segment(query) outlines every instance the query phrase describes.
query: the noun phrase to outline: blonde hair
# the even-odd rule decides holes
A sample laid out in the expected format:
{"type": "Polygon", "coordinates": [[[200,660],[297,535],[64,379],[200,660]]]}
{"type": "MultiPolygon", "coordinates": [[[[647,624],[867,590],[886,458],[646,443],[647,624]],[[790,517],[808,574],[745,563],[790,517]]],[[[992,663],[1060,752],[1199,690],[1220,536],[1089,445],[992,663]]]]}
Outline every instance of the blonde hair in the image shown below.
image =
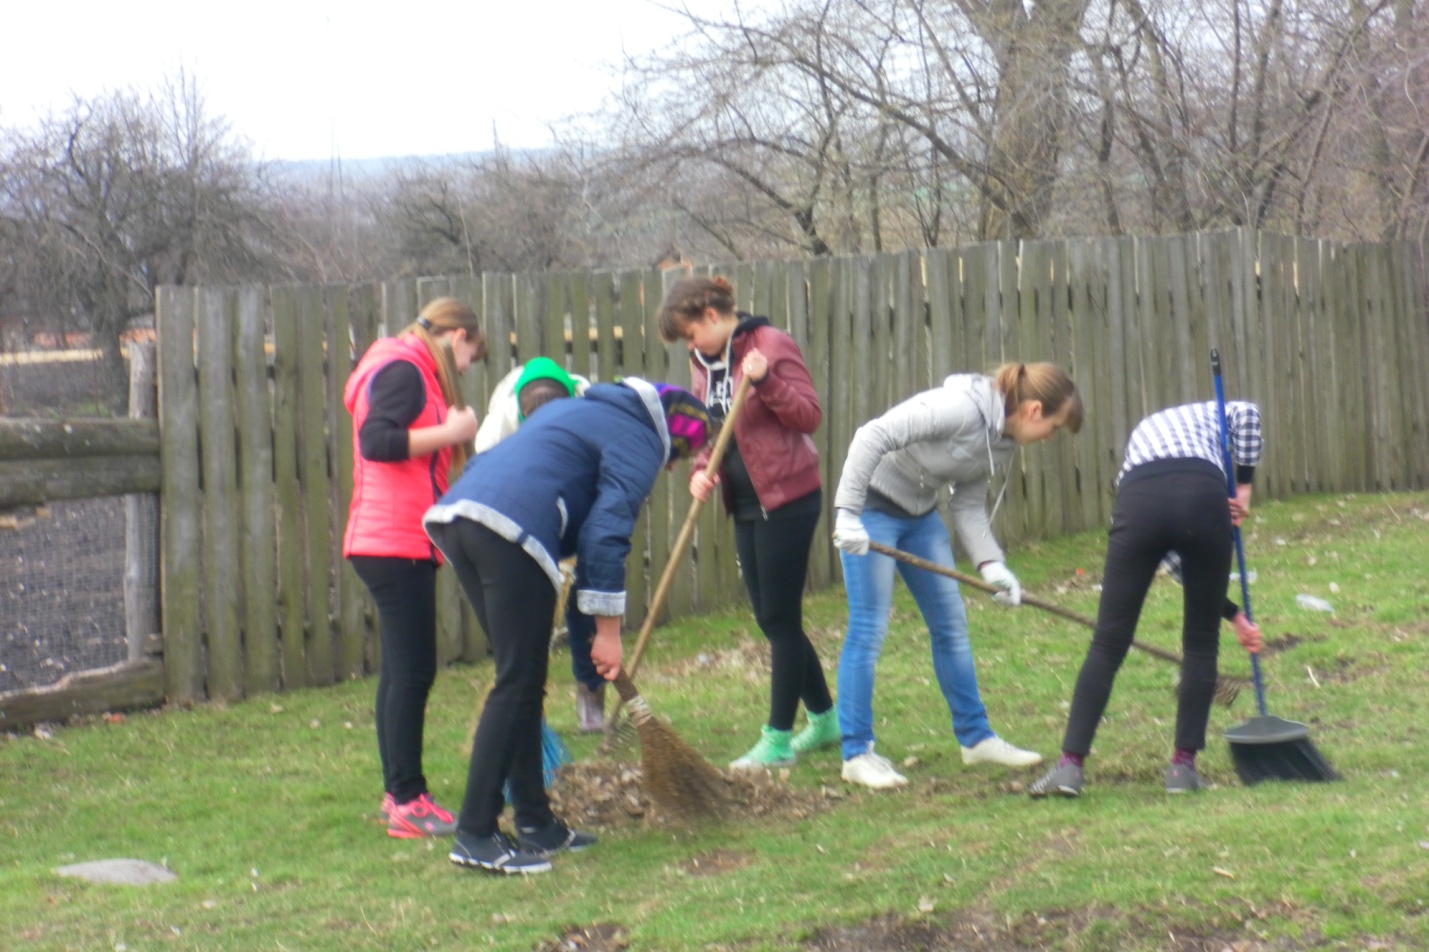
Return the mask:
{"type": "Polygon", "coordinates": [[[684,278],[672,285],[663,302],[658,319],[659,332],[664,343],[672,343],[682,338],[685,327],[700,320],[706,308],[714,308],[719,315],[727,316],[735,314],[734,289],[730,282],[721,275],[713,278],[699,277],[684,278]]]}
{"type": "Polygon", "coordinates": [[[1002,365],[992,372],[995,387],[1004,397],[1005,415],[1011,417],[1024,402],[1035,400],[1041,403],[1044,416],[1051,417],[1060,414],[1065,407],[1068,411],[1065,426],[1073,433],[1079,432],[1083,422],[1084,411],[1082,401],[1071,378],[1061,367],[1048,362],[1026,363],[1010,362],[1002,365]]]}
{"type": "MultiPolygon", "coordinates": [[[[476,313],[470,306],[455,298],[441,297],[432,300],[420,311],[417,319],[405,328],[402,333],[415,335],[424,343],[434,360],[443,397],[449,408],[465,406],[457,379],[457,373],[448,344],[443,338],[451,331],[461,329],[476,346],[476,360],[484,359],[486,352],[486,340],[476,313]]],[[[452,445],[452,470],[458,473],[464,466],[469,454],[466,444],[452,445]]]]}

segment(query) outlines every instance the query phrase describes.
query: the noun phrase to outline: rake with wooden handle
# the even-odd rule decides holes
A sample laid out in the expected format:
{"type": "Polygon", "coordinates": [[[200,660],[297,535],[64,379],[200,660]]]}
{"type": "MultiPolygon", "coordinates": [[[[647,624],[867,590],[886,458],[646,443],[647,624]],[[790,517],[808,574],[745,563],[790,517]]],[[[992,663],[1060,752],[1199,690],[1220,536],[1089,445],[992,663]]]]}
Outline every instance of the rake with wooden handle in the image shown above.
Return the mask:
{"type": "MultiPolygon", "coordinates": [[[[870,541],[869,546],[871,550],[918,568],[946,576],[971,587],[994,594],[1003,590],[980,579],[878,542],[870,541]]],[[[1096,625],[1092,619],[1058,605],[1043,600],[1024,592],[1021,597],[1022,603],[1059,616],[1094,630],[1096,625]]],[[[1215,696],[1216,700],[1225,706],[1230,706],[1237,697],[1244,681],[1218,675],[1215,696]]],[[[1179,666],[1183,662],[1179,654],[1132,639],[1132,647],[1179,666]]]]}
{"type": "MultiPolygon", "coordinates": [[[[695,498],[677,537],[662,575],[658,583],[635,644],[623,668],[632,679],[639,667],[643,654],[672,584],[676,573],[691,542],[703,505],[702,501],[695,498]]],[[[745,375],[740,381],[731,405],[718,434],[704,472],[712,481],[716,476],[734,432],[734,424],[742,409],[752,385],[752,379],[745,375]]],[[[624,693],[607,720],[602,748],[608,751],[629,741],[630,731],[621,718],[625,702],[624,693]]]]}

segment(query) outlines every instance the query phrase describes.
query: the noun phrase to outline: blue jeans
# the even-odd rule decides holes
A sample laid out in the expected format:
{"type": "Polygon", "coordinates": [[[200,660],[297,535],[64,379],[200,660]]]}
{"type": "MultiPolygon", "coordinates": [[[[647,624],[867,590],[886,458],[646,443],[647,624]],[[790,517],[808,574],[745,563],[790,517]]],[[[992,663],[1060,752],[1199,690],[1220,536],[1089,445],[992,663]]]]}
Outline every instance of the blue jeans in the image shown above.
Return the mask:
{"type": "MultiPolygon", "coordinates": [[[[872,699],[875,668],[887,628],[892,602],[895,570],[902,576],[928,626],[935,675],[951,714],[954,733],[961,746],[970,747],[993,735],[979,694],[964,606],[955,580],[910,566],[874,552],[857,556],[840,552],[849,607],[848,630],[838,664],[837,702],[844,760],[866,753],[874,741],[872,699]]],[[[860,516],[870,539],[951,568],[954,564],[949,535],[936,510],[920,518],[902,518],[867,509],[860,516]]]]}

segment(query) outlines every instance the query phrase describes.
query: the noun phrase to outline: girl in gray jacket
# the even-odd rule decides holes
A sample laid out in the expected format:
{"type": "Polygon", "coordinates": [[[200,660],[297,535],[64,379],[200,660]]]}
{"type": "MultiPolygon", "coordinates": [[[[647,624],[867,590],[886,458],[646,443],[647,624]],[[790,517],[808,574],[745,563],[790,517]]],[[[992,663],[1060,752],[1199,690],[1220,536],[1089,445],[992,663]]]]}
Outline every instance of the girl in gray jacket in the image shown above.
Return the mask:
{"type": "Polygon", "coordinates": [[[1014,747],[994,734],[979,694],[963,602],[954,579],[908,566],[868,550],[870,539],[951,568],[954,564],[949,534],[936,508],[937,491],[949,484],[953,524],[962,545],[986,581],[1003,590],[995,597],[1012,607],[1020,603],[1021,589],[992,533],[986,505],[988,482],[993,473],[1007,466],[1018,446],[1048,439],[1063,427],[1078,433],[1083,417],[1082,403],[1068,374],[1051,363],[1008,363],[991,375],[950,375],[942,386],[916,395],[859,428],[851,444],[837,490],[835,542],[840,549],[849,606],[849,626],[838,666],[838,717],[842,733],[843,779],[877,789],[901,786],[907,781],[874,748],[872,699],[874,672],[890,614],[895,569],[901,574],[929,628],[935,675],[949,708],[964,762],[1027,766],[1040,763],[1041,755],[1014,747]]]}

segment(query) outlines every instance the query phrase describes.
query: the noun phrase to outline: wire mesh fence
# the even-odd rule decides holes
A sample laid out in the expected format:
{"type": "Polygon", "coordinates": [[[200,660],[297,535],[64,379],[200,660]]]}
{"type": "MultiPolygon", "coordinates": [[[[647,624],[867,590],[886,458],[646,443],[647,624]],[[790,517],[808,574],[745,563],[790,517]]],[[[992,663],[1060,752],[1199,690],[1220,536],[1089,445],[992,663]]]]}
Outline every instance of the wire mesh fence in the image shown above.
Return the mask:
{"type": "MultiPolygon", "coordinates": [[[[125,660],[128,654],[125,615],[126,516],[123,497],[110,496],[90,499],[68,500],[11,515],[0,533],[0,615],[4,626],[0,636],[0,692],[50,685],[69,673],[105,667],[125,660]]],[[[157,527],[152,524],[139,527],[142,538],[157,540],[157,527]]]]}
{"type": "MultiPolygon", "coordinates": [[[[0,511],[0,692],[42,687],[57,682],[66,675],[111,666],[129,658],[125,608],[126,528],[128,521],[124,496],[97,496],[0,511]]],[[[0,415],[8,417],[66,419],[122,415],[125,409],[95,351],[80,349],[9,350],[0,355],[0,415]]],[[[157,546],[157,504],[129,508],[142,516],[133,536],[142,545],[157,546]]]]}

